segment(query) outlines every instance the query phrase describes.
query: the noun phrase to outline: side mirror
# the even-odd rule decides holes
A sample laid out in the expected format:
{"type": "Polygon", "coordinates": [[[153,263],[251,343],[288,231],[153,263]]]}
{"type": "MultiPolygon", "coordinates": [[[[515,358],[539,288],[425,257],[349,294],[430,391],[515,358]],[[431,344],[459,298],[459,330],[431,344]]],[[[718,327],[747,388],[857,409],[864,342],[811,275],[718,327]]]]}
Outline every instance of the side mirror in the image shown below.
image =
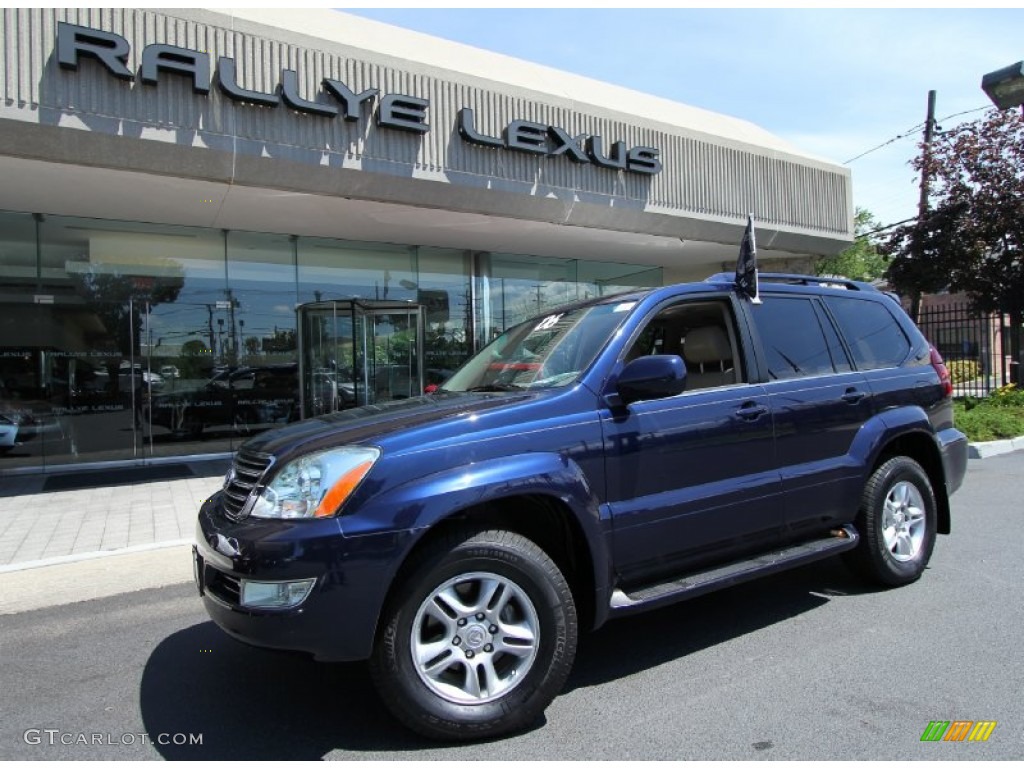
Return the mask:
{"type": "Polygon", "coordinates": [[[616,382],[616,388],[623,404],[627,404],[637,401],[669,397],[682,393],[686,385],[686,367],[682,359],[677,355],[651,355],[636,359],[626,364],[616,382]]]}

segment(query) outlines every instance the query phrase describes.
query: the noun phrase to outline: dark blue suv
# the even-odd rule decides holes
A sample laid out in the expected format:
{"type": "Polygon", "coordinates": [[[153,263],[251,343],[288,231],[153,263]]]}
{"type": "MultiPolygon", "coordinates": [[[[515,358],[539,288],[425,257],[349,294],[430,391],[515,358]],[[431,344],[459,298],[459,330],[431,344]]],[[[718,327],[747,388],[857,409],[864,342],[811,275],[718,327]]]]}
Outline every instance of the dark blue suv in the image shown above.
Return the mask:
{"type": "Polygon", "coordinates": [[[953,427],[950,379],[941,359],[893,298],[862,283],[763,274],[760,303],[739,295],[730,276],[576,303],[514,327],[495,340],[432,394],[310,419],[259,435],[242,445],[223,489],[202,506],[197,530],[196,577],[208,613],[229,634],[252,645],[308,652],[323,660],[368,660],[384,703],[408,726],[428,736],[450,739],[486,738],[533,723],[562,687],[573,663],[579,627],[597,628],[610,618],[671,603],[838,553],[877,585],[896,586],[916,581],[928,563],[937,534],[950,531],[949,495],[959,487],[966,469],[967,440],[953,427]]]}

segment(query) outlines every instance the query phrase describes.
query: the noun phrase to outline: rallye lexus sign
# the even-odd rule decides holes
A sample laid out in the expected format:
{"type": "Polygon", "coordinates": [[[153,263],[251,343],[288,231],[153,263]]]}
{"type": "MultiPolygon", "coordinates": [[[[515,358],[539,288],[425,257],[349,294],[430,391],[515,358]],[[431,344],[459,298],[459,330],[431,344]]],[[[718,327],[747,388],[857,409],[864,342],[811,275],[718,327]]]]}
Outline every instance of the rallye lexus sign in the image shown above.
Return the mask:
{"type": "MultiPolygon", "coordinates": [[[[298,94],[298,73],[294,70],[282,69],[280,82],[273,92],[252,91],[239,86],[235,59],[222,56],[218,58],[215,76],[211,76],[210,55],[204,52],[165,44],[149,44],[143,49],[139,77],[145,85],[159,85],[161,76],[167,73],[190,78],[195,94],[208,95],[213,81],[227,97],[238,102],[268,107],[284,106],[300,112],[356,122],[365,111],[372,111],[378,127],[422,134],[429,132],[427,99],[401,94],[381,94],[375,87],[356,93],[340,80],[326,79],[322,81],[324,101],[307,100],[298,94]]],[[[497,137],[477,130],[473,109],[461,108],[456,116],[456,130],[463,140],[474,145],[554,157],[563,156],[576,163],[647,175],[658,174],[662,169],[658,148],[640,146],[627,148],[625,141],[614,141],[606,148],[602,136],[585,134],[574,135],[560,127],[518,119],[510,121],[497,137]]],[[[115,33],[59,22],[57,33],[57,57],[60,68],[76,71],[81,57],[96,59],[111,75],[124,80],[135,80],[135,74],[126,66],[131,46],[125,38],[115,33]]]]}

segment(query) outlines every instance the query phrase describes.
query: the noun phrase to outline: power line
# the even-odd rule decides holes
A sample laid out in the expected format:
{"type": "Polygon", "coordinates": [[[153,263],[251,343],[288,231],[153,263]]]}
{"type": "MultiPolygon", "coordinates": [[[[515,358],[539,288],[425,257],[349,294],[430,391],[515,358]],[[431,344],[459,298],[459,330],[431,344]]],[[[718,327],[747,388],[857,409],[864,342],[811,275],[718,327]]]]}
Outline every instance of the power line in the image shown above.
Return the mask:
{"type": "MultiPolygon", "coordinates": [[[[847,165],[861,158],[895,142],[908,137],[914,134],[926,124],[921,122],[879,145],[868,150],[842,163],[847,165]]],[[[948,115],[935,122],[940,122],[964,115],[989,109],[988,105],[948,115]]]]}
{"type": "Polygon", "coordinates": [[[910,222],[915,221],[918,217],[914,217],[906,219],[897,222],[885,225],[869,231],[860,233],[855,236],[855,239],[865,238],[871,235],[879,233],[910,222]]]}
{"type": "Polygon", "coordinates": [[[894,137],[879,145],[843,162],[845,166],[861,158],[910,135],[923,127],[924,123],[919,123],[913,127],[905,130],[905,132],[894,137]]]}

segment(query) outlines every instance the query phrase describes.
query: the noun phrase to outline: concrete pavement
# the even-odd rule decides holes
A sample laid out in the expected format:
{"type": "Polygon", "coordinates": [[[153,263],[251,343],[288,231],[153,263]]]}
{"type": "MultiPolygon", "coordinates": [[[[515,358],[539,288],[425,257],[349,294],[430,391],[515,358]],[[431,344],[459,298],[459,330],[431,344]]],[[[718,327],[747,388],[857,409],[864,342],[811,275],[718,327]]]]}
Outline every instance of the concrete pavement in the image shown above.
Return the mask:
{"type": "MultiPolygon", "coordinates": [[[[144,469],[133,482],[62,490],[46,490],[54,475],[31,475],[0,477],[0,615],[70,604],[192,580],[191,549],[197,512],[203,500],[220,488],[229,460],[192,461],[179,468],[188,478],[146,481],[144,469]]],[[[109,470],[108,477],[125,479],[124,470],[109,470]]],[[[76,485],[73,474],[60,477],[76,485]]]]}
{"type": "Polygon", "coordinates": [[[0,478],[0,573],[87,558],[96,554],[154,547],[192,541],[196,517],[200,504],[220,487],[229,461],[219,460],[189,462],[182,469],[191,476],[180,479],[147,481],[142,479],[124,484],[50,491],[44,489],[51,475],[28,475],[0,478]]]}

